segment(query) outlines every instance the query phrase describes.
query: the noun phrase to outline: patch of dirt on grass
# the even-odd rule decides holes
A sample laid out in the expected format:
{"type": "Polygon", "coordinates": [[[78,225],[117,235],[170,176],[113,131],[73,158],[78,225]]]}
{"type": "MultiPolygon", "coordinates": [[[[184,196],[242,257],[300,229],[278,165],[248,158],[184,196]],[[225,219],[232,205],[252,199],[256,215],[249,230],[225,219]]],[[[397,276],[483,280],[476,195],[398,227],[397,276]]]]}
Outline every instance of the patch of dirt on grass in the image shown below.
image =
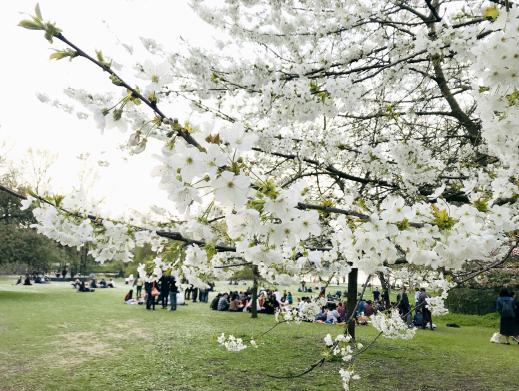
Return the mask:
{"type": "Polygon", "coordinates": [[[107,322],[117,327],[122,328],[128,328],[138,323],[138,321],[134,319],[130,319],[126,321],[123,323],[118,320],[112,319],[113,320],[108,320],[107,322]]]}
{"type": "Polygon", "coordinates": [[[85,346],[78,346],[77,349],[78,349],[89,354],[90,355],[100,355],[107,356],[105,355],[113,356],[114,354],[110,349],[110,345],[106,343],[100,342],[96,342],[91,345],[85,346]]]}
{"type": "Polygon", "coordinates": [[[69,345],[78,346],[82,344],[87,343],[94,340],[95,338],[95,333],[93,332],[73,332],[71,333],[61,334],[60,336],[66,339],[66,341],[69,345]]]}
{"type": "Polygon", "coordinates": [[[103,335],[110,338],[123,339],[128,339],[139,338],[144,339],[149,341],[153,340],[153,336],[142,328],[135,328],[130,330],[124,334],[118,333],[108,333],[103,335]]]}
{"type": "Polygon", "coordinates": [[[18,363],[14,364],[0,365],[0,374],[4,375],[6,377],[13,375],[24,373],[28,372],[29,370],[27,363],[18,363]]]}

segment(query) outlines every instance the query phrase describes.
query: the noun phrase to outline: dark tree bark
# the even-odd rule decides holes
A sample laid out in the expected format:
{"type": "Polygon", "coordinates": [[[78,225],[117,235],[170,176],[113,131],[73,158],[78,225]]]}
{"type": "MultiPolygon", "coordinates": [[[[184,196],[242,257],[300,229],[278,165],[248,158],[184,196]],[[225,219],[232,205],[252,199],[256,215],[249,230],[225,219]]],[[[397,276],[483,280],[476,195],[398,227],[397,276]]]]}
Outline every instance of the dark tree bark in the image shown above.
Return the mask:
{"type": "Polygon", "coordinates": [[[348,325],[348,331],[351,336],[355,339],[355,316],[351,317],[351,315],[355,310],[356,305],[357,301],[357,293],[358,273],[358,269],[353,267],[348,276],[348,291],[347,298],[348,296],[347,312],[347,316],[352,318],[348,325]]]}
{"type": "Polygon", "coordinates": [[[252,293],[251,314],[251,318],[258,318],[257,313],[258,307],[257,309],[258,282],[259,274],[258,269],[256,265],[255,264],[252,268],[254,278],[253,283],[252,293]]]}
{"type": "Polygon", "coordinates": [[[390,293],[390,288],[387,281],[386,280],[384,274],[381,272],[377,272],[378,276],[382,286],[382,292],[385,290],[387,290],[388,294],[390,293]]]}

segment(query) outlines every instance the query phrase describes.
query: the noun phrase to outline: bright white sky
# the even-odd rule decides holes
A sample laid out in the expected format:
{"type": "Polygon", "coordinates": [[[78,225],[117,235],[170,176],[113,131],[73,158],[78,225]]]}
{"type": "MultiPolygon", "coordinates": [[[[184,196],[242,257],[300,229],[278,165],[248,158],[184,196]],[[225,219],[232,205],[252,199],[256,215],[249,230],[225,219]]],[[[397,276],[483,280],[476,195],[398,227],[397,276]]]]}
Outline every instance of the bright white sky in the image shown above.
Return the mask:
{"type": "MultiPolygon", "coordinates": [[[[117,145],[127,140],[131,130],[123,134],[114,129],[108,130],[101,136],[92,119],[79,120],[76,116],[42,103],[34,95],[41,92],[66,103],[61,91],[67,87],[87,89],[92,92],[114,91],[119,94],[119,88],[112,85],[105,74],[85,59],[50,61],[51,48],[64,48],[58,40],[51,44],[43,38],[43,32],[26,30],[16,26],[25,16],[17,12],[22,11],[34,15],[35,0],[18,0],[14,1],[0,1],[0,32],[2,39],[2,70],[0,76],[4,90],[0,97],[0,138],[8,137],[16,144],[10,154],[11,160],[18,161],[29,147],[46,149],[59,153],[59,159],[52,170],[52,184],[56,190],[66,192],[78,183],[76,173],[81,163],[75,156],[88,151],[95,156],[106,150],[100,159],[111,162],[110,168],[98,168],[102,177],[92,192],[95,197],[110,195],[106,201],[107,207],[117,214],[129,207],[145,212],[152,203],[172,209],[166,193],[157,188],[158,179],[150,177],[149,173],[158,162],[149,156],[160,149],[157,141],[149,143],[146,151],[142,154],[129,157],[116,149],[117,145]],[[122,156],[128,157],[128,163],[122,163],[122,156]]],[[[157,60],[142,48],[138,37],[153,38],[163,45],[167,52],[176,52],[176,42],[180,35],[196,46],[207,45],[213,31],[189,9],[188,0],[151,0],[145,1],[111,0],[68,1],[62,0],[40,0],[40,6],[44,20],[54,21],[68,39],[95,57],[95,49],[100,49],[107,55],[119,60],[116,52],[122,48],[114,46],[118,39],[134,46],[134,62],[143,62],[148,59],[157,60]]],[[[181,105],[167,108],[166,113],[183,121],[189,117],[189,110],[181,105]]],[[[120,75],[127,81],[134,81],[132,63],[125,63],[126,67],[120,75]]]]}

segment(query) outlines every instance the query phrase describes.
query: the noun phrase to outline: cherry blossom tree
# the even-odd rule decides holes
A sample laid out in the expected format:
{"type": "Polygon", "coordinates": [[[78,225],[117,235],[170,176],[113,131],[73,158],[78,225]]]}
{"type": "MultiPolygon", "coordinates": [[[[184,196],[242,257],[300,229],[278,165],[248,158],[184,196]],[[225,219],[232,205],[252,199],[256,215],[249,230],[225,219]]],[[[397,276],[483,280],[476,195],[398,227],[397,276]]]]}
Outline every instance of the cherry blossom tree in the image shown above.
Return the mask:
{"type": "MultiPolygon", "coordinates": [[[[144,153],[149,142],[162,144],[157,166],[150,171],[183,219],[173,220],[162,212],[125,219],[107,216],[100,205],[80,191],[62,196],[42,187],[28,196],[24,208],[34,205],[37,231],[65,245],[82,247],[87,243],[96,261],[132,260],[132,248],[149,242],[157,253],[156,268],[150,276],[141,264],[140,273],[147,278],[158,278],[164,268],[202,288],[207,274],[226,279],[235,265],[253,265],[260,277],[273,284],[292,284],[306,272],[334,278],[348,276],[355,289],[348,313],[356,310],[356,271],[384,276],[391,268],[407,281],[418,281],[424,271],[428,272],[424,282],[442,293],[426,302],[434,315],[447,312],[442,303],[451,288],[510,260],[517,253],[519,148],[519,103],[517,63],[519,34],[518,10],[510,2],[407,0],[366,2],[357,0],[292,0],[280,2],[229,0],[217,9],[211,1],[194,0],[190,3],[201,19],[226,33],[226,40],[215,40],[212,51],[187,45],[171,54],[153,39],[144,42],[153,59],[135,59],[138,74],[127,68],[114,72],[112,59],[84,52],[53,23],[45,22],[38,6],[35,16],[20,23],[23,28],[43,31],[46,39],[64,44],[50,58],[88,61],[108,75],[112,90],[106,93],[69,89],[66,94],[89,112],[99,130],[116,127],[122,132],[133,129],[128,141],[132,154],[144,153]],[[183,123],[174,118],[172,102],[187,99],[198,112],[213,115],[213,122],[183,123]],[[163,255],[172,243],[182,243],[186,256],[173,263],[165,263],[163,255]],[[144,84],[136,87],[128,81],[134,77],[144,84]],[[115,98],[117,89],[124,95],[115,98]]],[[[347,328],[337,338],[327,337],[328,352],[350,362],[365,350],[354,338],[352,317],[347,328]]],[[[414,334],[394,312],[392,316],[376,315],[371,321],[384,337],[408,339],[414,334]]],[[[317,297],[301,310],[277,314],[279,323],[311,319],[320,303],[317,297]]],[[[223,335],[217,341],[233,352],[245,349],[244,341],[223,335]]],[[[355,377],[352,365],[340,372],[346,391],[355,377]]],[[[324,363],[324,358],[311,365],[307,372],[324,363]]]]}

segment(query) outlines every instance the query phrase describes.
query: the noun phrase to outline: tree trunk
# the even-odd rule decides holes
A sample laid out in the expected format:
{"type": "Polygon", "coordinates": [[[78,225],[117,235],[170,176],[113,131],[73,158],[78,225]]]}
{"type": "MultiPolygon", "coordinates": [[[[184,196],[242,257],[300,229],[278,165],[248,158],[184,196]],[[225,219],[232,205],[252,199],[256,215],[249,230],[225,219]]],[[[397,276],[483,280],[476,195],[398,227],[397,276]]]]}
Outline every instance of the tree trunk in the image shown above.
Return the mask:
{"type": "Polygon", "coordinates": [[[387,290],[388,294],[390,293],[390,290],[387,282],[385,278],[383,273],[381,272],[377,272],[378,276],[382,286],[382,291],[387,290]]]}
{"type": "MultiPolygon", "coordinates": [[[[348,291],[347,298],[348,296],[347,313],[347,317],[351,316],[355,310],[356,305],[357,301],[357,294],[358,272],[358,268],[352,268],[348,276],[348,291]]],[[[348,325],[348,331],[351,336],[355,339],[355,317],[354,315],[348,325]]]]}
{"type": "Polygon", "coordinates": [[[257,314],[258,308],[257,309],[258,288],[258,280],[259,274],[258,269],[256,265],[253,265],[252,268],[254,278],[253,283],[252,293],[251,314],[251,318],[258,318],[257,314]]]}

